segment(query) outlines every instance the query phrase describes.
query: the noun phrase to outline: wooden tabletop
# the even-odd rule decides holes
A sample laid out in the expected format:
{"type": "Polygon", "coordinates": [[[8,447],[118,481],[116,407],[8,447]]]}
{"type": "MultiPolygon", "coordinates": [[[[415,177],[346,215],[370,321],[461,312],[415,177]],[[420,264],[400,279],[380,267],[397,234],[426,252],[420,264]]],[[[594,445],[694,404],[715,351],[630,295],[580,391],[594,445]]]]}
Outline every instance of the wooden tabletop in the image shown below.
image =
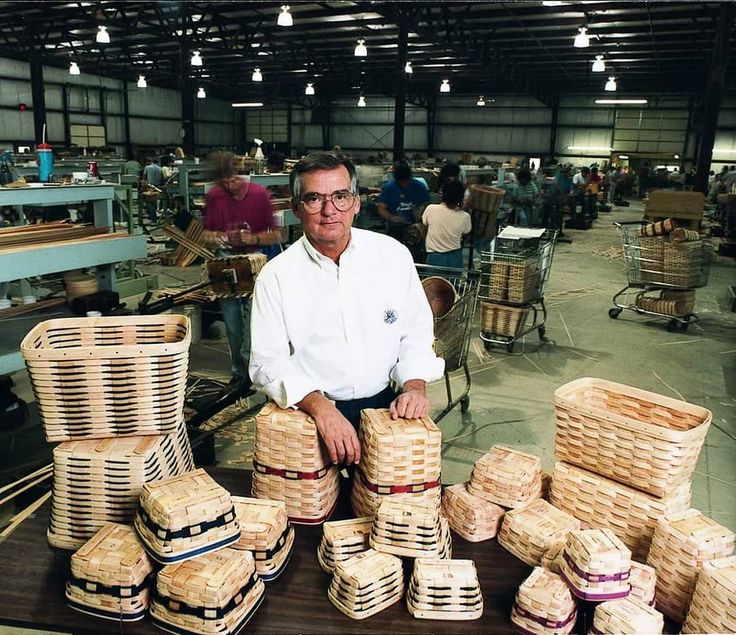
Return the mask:
{"type": "MultiPolygon", "coordinates": [[[[243,631],[249,633],[459,633],[512,633],[509,617],[515,592],[532,569],[498,545],[496,539],[479,543],[470,543],[453,533],[453,558],[475,560],[485,601],[482,619],[466,622],[419,620],[411,617],[403,601],[366,620],[356,621],[344,616],[330,602],[326,594],[331,577],[322,571],[315,554],[322,534],[322,528],[297,525],[294,553],[285,571],[278,580],[267,584],[264,602],[243,631]]],[[[69,567],[69,554],[50,551],[46,540],[49,506],[47,502],[36,515],[23,523],[0,547],[0,624],[38,628],[83,634],[116,633],[147,634],[162,633],[147,618],[139,622],[119,624],[113,621],[92,617],[69,608],[65,605],[64,586],[69,567]]],[[[207,471],[234,495],[250,495],[251,471],[211,468],[207,471]]],[[[345,488],[333,520],[351,517],[347,495],[349,489],[345,488]]]]}

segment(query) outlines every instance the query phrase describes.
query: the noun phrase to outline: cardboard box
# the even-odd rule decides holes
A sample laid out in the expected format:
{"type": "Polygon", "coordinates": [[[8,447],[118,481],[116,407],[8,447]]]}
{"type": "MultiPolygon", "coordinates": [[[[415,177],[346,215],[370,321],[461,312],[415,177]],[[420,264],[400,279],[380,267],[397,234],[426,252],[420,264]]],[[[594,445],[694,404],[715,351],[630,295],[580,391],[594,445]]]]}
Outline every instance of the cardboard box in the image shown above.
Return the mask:
{"type": "Polygon", "coordinates": [[[655,190],[650,193],[646,208],[646,217],[667,217],[675,219],[685,219],[702,220],[705,198],[704,193],[698,192],[655,190]]]}

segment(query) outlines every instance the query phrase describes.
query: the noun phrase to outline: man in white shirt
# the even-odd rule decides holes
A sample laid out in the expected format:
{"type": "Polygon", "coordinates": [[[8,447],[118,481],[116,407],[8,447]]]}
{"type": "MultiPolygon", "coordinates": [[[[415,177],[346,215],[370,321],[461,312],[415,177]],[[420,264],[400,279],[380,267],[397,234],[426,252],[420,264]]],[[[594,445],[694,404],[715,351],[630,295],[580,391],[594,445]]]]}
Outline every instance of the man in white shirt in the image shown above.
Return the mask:
{"type": "Polygon", "coordinates": [[[361,408],[390,408],[392,417],[425,417],[430,412],[425,383],[441,377],[445,363],[433,353],[433,317],[408,249],[385,235],[352,228],[352,221],[360,207],[356,170],[347,157],[318,152],[301,160],[291,171],[292,209],[303,225],[304,236],[266,266],[259,274],[254,291],[251,324],[252,349],[249,368],[253,384],[282,407],[297,407],[313,417],[333,463],[359,463],[360,447],[356,432],[361,408]],[[401,391],[396,396],[391,382],[401,391]]]}

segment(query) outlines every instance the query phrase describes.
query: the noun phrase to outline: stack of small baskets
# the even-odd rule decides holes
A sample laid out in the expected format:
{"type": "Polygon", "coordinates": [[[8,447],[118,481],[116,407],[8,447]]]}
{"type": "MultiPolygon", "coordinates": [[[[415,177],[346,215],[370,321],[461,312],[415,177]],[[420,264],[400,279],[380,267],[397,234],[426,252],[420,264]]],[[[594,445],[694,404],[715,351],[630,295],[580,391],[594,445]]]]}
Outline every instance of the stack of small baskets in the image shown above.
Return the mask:
{"type": "Polygon", "coordinates": [[[595,609],[593,623],[590,633],[597,635],[618,635],[624,633],[645,633],[652,634],[661,633],[664,625],[663,615],[648,605],[627,598],[622,600],[601,602],[595,609]]]}
{"type": "Polygon", "coordinates": [[[326,572],[332,574],[338,562],[342,562],[370,548],[370,536],[373,521],[371,517],[362,517],[348,520],[326,522],[323,527],[323,536],[318,549],[317,555],[321,568],[326,572]]]}
{"type": "Polygon", "coordinates": [[[639,263],[642,282],[646,284],[665,285],[682,289],[694,288],[701,285],[708,256],[707,247],[697,232],[676,228],[671,219],[642,226],[641,231],[639,263]]]}
{"type": "Polygon", "coordinates": [[[689,315],[694,311],[695,303],[695,290],[660,290],[658,296],[654,297],[641,294],[636,297],[636,306],[641,309],[646,311],[658,313],[675,317],[689,315]]]}
{"type": "Polygon", "coordinates": [[[480,618],[483,613],[483,598],[479,584],[476,567],[472,560],[441,560],[417,558],[414,563],[414,568],[407,593],[406,602],[408,610],[413,617],[421,619],[458,620],[472,620],[480,618]]]}
{"type": "Polygon", "coordinates": [[[192,470],[193,462],[183,417],[190,336],[189,319],[178,315],[58,319],[42,322],[28,333],[21,345],[48,442],[61,442],[54,450],[54,487],[49,542],[54,548],[77,549],[108,521],[130,523],[143,483],[192,470]]]}
{"type": "Polygon", "coordinates": [[[682,633],[736,633],[736,556],[705,562],[698,577],[692,601],[683,628],[682,633]]]}

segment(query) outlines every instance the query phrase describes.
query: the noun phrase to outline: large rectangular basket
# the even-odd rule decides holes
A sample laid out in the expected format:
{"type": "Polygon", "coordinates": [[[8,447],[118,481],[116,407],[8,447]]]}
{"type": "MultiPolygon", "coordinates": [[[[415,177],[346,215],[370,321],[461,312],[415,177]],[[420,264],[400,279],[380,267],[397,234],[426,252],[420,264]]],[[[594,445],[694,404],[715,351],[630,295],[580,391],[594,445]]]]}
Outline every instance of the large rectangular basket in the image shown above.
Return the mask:
{"type": "Polygon", "coordinates": [[[48,442],[127,435],[147,435],[174,433],[182,418],[188,365],[188,351],[191,337],[189,320],[185,315],[169,315],[55,319],[42,322],[32,329],[21,343],[21,351],[26,363],[48,442]]]}
{"type": "Polygon", "coordinates": [[[691,605],[682,630],[683,633],[736,633],[736,555],[705,562],[698,577],[691,605]]]}
{"type": "Polygon", "coordinates": [[[658,497],[663,497],[672,492],[674,486],[688,480],[693,473],[712,418],[712,413],[705,408],[639,389],[597,378],[581,378],[559,387],[554,394],[557,427],[556,432],[555,454],[558,459],[587,469],[658,497]]]}
{"type": "Polygon", "coordinates": [[[523,329],[526,323],[529,312],[528,308],[510,306],[481,301],[481,328],[484,332],[509,337],[517,337],[523,329]]]}

